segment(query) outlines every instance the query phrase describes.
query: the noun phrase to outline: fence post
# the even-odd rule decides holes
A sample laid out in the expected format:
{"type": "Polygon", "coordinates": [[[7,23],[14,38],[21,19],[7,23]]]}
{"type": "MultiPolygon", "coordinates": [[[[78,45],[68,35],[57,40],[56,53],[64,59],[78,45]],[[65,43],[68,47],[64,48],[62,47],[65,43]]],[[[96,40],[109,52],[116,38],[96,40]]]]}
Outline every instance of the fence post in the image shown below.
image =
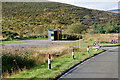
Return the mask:
{"type": "Polygon", "coordinates": [[[74,49],[72,49],[72,59],[74,59],[74,49]]]}
{"type": "Polygon", "coordinates": [[[51,69],[51,57],[49,53],[48,58],[48,69],[51,69]]]}
{"type": "Polygon", "coordinates": [[[87,48],[87,53],[89,53],[89,45],[87,48]]]}

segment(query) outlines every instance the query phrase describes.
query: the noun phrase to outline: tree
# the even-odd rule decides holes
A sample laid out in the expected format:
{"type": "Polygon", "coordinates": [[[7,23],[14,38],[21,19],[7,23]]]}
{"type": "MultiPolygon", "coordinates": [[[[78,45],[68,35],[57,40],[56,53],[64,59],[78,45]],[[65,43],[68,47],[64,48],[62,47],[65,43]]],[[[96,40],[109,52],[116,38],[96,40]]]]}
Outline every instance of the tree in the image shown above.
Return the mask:
{"type": "Polygon", "coordinates": [[[105,33],[110,33],[111,32],[109,28],[108,28],[105,33]]]}
{"type": "Polygon", "coordinates": [[[104,28],[103,26],[98,26],[97,29],[97,33],[105,33],[104,28]]]}
{"type": "Polygon", "coordinates": [[[95,30],[96,30],[97,26],[96,24],[93,24],[92,29],[95,30]]]}
{"type": "Polygon", "coordinates": [[[73,23],[75,24],[71,24],[68,28],[68,32],[71,33],[81,33],[82,31],[86,31],[87,28],[85,27],[80,23],[73,23]]]}
{"type": "Polygon", "coordinates": [[[96,25],[95,23],[92,27],[93,29],[94,30],[98,33],[105,33],[104,26],[103,26],[100,24],[96,25]]]}

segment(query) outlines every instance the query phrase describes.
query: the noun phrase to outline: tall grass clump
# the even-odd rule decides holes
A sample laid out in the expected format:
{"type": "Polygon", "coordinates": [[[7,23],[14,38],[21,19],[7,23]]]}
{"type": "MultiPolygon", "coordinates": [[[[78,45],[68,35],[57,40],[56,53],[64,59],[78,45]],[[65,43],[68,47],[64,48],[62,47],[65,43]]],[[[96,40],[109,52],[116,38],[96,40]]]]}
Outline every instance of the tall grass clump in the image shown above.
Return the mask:
{"type": "Polygon", "coordinates": [[[32,54],[30,52],[22,49],[23,48],[19,49],[15,49],[13,48],[11,49],[7,48],[3,48],[2,55],[2,69],[3,77],[6,77],[11,75],[15,73],[18,73],[24,70],[25,69],[29,69],[34,66],[36,65],[35,62],[35,60],[29,57],[32,57],[30,55],[32,54]],[[7,74],[9,75],[6,75],[7,74]]]}
{"type": "Polygon", "coordinates": [[[3,72],[2,77],[4,78],[8,77],[14,74],[17,74],[21,72],[29,69],[38,65],[44,64],[47,60],[48,56],[48,54],[51,54],[52,58],[52,59],[56,58],[60,56],[62,56],[68,53],[69,53],[69,48],[64,46],[57,47],[53,46],[50,48],[40,48],[36,47],[32,48],[23,48],[25,47],[17,48],[13,47],[7,48],[9,47],[3,47],[2,52],[2,74],[3,72]]]}

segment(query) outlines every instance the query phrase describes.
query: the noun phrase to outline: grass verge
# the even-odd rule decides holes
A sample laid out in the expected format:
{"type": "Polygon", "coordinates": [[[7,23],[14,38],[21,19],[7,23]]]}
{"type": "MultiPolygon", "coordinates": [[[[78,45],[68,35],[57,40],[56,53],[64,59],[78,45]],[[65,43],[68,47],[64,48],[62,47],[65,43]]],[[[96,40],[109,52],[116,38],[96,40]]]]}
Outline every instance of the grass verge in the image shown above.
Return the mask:
{"type": "MultiPolygon", "coordinates": [[[[105,42],[98,42],[99,46],[103,46],[101,47],[106,46],[115,46],[120,45],[120,43],[113,44],[105,42]]],[[[80,42],[80,46],[85,47],[89,46],[92,47],[92,46],[94,42],[95,41],[87,41],[89,42],[81,43],[80,42]]],[[[79,43],[65,43],[65,45],[74,46],[79,46],[79,43]]]]}
{"type": "Polygon", "coordinates": [[[33,36],[25,37],[13,38],[8,38],[3,41],[5,41],[18,40],[22,40],[35,39],[43,39],[41,40],[46,39],[48,39],[47,36],[41,35],[37,36],[33,36]]]}
{"type": "Polygon", "coordinates": [[[66,70],[73,66],[81,61],[85,60],[85,59],[90,57],[94,55],[94,54],[98,54],[100,52],[104,50],[100,49],[97,51],[92,50],[94,49],[90,49],[90,53],[88,54],[86,50],[87,49],[82,49],[82,50],[81,54],[80,52],[75,52],[75,58],[73,61],[71,54],[71,53],[64,56],[59,57],[54,59],[53,61],[53,58],[51,62],[52,66],[52,69],[50,70],[48,70],[47,66],[48,68],[47,61],[43,64],[42,64],[30,69],[30,70],[25,71],[19,74],[14,75],[9,78],[33,78],[31,79],[40,78],[47,78],[45,79],[50,78],[55,78],[66,70]]]}
{"type": "Polygon", "coordinates": [[[36,39],[45,40],[49,38],[20,38],[18,39],[6,40],[0,41],[0,44],[12,44],[21,43],[25,43],[25,41],[21,41],[19,40],[23,40],[36,39]]]}
{"type": "Polygon", "coordinates": [[[10,41],[0,41],[0,44],[13,44],[16,43],[14,44],[19,43],[25,43],[25,41],[12,40],[10,41]]]}

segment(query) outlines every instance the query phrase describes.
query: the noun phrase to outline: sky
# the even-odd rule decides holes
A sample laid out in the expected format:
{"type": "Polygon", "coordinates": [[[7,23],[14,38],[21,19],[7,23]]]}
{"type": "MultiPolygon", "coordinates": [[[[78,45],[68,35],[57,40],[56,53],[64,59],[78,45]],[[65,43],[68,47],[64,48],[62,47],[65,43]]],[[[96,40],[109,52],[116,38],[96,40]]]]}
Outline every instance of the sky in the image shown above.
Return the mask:
{"type": "Polygon", "coordinates": [[[48,0],[51,1],[58,2],[70,4],[81,7],[83,7],[91,9],[104,10],[105,11],[114,9],[118,9],[118,3],[120,0],[48,0]]]}

